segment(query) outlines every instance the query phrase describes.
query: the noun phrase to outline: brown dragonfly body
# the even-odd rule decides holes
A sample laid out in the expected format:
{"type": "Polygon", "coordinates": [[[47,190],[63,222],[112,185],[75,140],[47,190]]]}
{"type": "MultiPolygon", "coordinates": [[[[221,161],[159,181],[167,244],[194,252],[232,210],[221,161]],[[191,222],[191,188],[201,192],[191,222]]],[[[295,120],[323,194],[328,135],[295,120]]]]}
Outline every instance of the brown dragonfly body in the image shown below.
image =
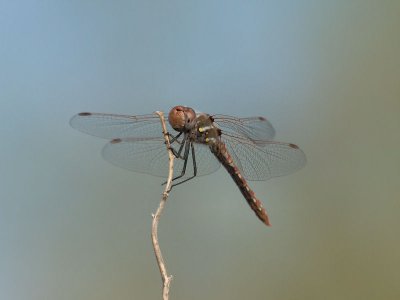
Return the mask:
{"type": "Polygon", "coordinates": [[[196,115],[194,111],[190,108],[179,106],[172,108],[169,114],[169,121],[172,127],[177,131],[187,133],[190,137],[190,142],[196,143],[202,143],[208,145],[211,151],[232,177],[241,192],[253,211],[262,222],[269,226],[270,224],[266,211],[261,202],[255,195],[241,174],[240,170],[237,167],[221,139],[221,130],[216,126],[212,117],[206,114],[200,114],[196,115]]]}
{"type": "MultiPolygon", "coordinates": [[[[175,186],[198,176],[205,175],[215,172],[222,164],[231,176],[251,208],[264,224],[270,225],[269,218],[263,205],[249,186],[245,178],[252,180],[265,180],[269,178],[287,174],[304,166],[306,159],[304,153],[295,144],[278,142],[273,140],[275,132],[271,124],[263,117],[240,118],[223,115],[211,115],[203,113],[196,113],[192,108],[181,106],[175,106],[169,113],[168,119],[170,124],[171,148],[177,158],[175,166],[178,173],[173,180],[175,186]]],[[[164,147],[157,116],[151,115],[143,115],[135,116],[93,113],[80,113],[71,119],[71,126],[86,133],[112,140],[103,148],[103,155],[105,159],[120,167],[139,172],[160,176],[166,176],[168,162],[164,147]]]]}

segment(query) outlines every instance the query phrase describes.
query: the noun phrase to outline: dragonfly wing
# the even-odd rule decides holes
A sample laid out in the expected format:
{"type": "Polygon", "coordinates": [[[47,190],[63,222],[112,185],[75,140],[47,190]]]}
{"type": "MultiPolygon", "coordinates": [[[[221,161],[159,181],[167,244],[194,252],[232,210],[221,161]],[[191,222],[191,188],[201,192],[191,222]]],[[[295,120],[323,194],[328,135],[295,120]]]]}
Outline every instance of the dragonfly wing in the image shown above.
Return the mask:
{"type": "Polygon", "coordinates": [[[253,143],[249,141],[244,142],[233,139],[225,138],[224,141],[232,158],[246,179],[251,180],[266,180],[270,178],[289,174],[303,167],[306,162],[306,157],[302,150],[294,144],[269,141],[253,143]]]}
{"type": "MultiPolygon", "coordinates": [[[[148,138],[157,137],[162,137],[162,130],[159,118],[157,115],[153,114],[133,116],[127,115],[122,115],[99,113],[80,113],[71,118],[70,123],[71,126],[76,129],[87,134],[107,139],[133,137],[144,137],[148,138]]],[[[171,134],[172,132],[170,126],[168,129],[171,134]]]]}
{"type": "MultiPolygon", "coordinates": [[[[104,146],[102,153],[104,159],[119,167],[133,171],[152,175],[167,178],[168,174],[169,158],[163,138],[144,139],[138,138],[123,138],[113,140],[104,146]]],[[[221,166],[211,153],[208,147],[200,144],[194,144],[197,170],[197,176],[207,175],[216,171],[221,166]]],[[[181,159],[174,159],[174,176],[180,175],[185,161],[181,159]]],[[[190,153],[185,174],[182,178],[191,177],[194,172],[191,153],[190,153]]],[[[174,149],[178,150],[176,146],[174,144],[174,149]]]]}
{"type": "Polygon", "coordinates": [[[270,140],[274,138],[275,134],[275,130],[272,125],[268,120],[263,117],[256,117],[240,118],[231,116],[223,115],[214,115],[213,118],[218,127],[221,129],[223,134],[230,135],[239,135],[246,138],[253,140],[270,140]]]}
{"type": "Polygon", "coordinates": [[[104,159],[119,167],[130,170],[131,171],[165,177],[168,175],[168,156],[162,138],[158,138],[142,140],[138,138],[128,138],[126,139],[116,139],[111,141],[105,145],[102,151],[102,155],[104,159]]]}
{"type": "MultiPolygon", "coordinates": [[[[195,158],[197,170],[197,176],[201,176],[210,174],[216,172],[220,168],[221,164],[211,152],[209,146],[202,144],[194,143],[193,146],[194,146],[195,158]]],[[[193,175],[194,171],[193,166],[192,152],[188,159],[187,169],[185,177],[189,177],[193,175]]],[[[183,162],[180,158],[178,161],[183,162]]],[[[180,170],[177,167],[176,170],[180,170]]]]}

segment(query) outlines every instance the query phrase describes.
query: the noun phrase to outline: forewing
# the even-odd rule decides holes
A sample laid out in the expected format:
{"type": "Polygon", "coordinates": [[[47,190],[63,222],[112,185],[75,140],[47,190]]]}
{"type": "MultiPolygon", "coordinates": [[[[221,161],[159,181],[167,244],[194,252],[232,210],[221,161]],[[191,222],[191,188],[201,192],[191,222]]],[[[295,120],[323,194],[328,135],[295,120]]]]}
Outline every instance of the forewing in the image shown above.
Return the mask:
{"type": "Polygon", "coordinates": [[[80,113],[71,118],[70,123],[71,126],[76,129],[87,134],[108,139],[132,137],[144,137],[149,138],[158,137],[162,137],[162,130],[160,121],[158,116],[154,114],[142,115],[135,116],[98,113],[80,113]]]}
{"type": "Polygon", "coordinates": [[[214,115],[213,118],[218,127],[222,130],[222,134],[233,135],[239,135],[246,138],[253,140],[271,140],[275,135],[275,131],[272,125],[268,120],[263,117],[256,117],[240,118],[231,116],[223,115],[214,115]]]}

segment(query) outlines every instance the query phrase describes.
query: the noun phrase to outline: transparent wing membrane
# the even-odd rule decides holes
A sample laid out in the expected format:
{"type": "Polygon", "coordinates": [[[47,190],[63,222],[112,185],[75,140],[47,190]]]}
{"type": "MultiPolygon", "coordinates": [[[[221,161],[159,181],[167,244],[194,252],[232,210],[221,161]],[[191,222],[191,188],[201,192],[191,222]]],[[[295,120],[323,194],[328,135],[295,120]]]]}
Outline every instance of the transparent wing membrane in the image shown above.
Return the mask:
{"type": "Polygon", "coordinates": [[[263,140],[271,140],[275,135],[275,131],[272,125],[269,121],[262,117],[257,117],[239,118],[231,116],[223,115],[214,115],[213,118],[218,127],[221,129],[223,134],[233,134],[241,136],[248,139],[263,140]]]}
{"type": "Polygon", "coordinates": [[[155,137],[162,137],[162,131],[159,117],[155,114],[141,115],[136,116],[96,113],[81,113],[76,115],[70,120],[70,124],[73,128],[90,135],[108,139],[134,137],[144,137],[148,138],[155,137]]]}
{"type": "Polygon", "coordinates": [[[225,138],[224,142],[232,158],[244,177],[248,180],[266,180],[270,178],[286,175],[295,171],[303,167],[306,162],[305,153],[296,146],[292,144],[284,143],[273,141],[261,141],[253,142],[249,141],[245,142],[241,140],[230,138],[225,138]]]}
{"type": "MultiPolygon", "coordinates": [[[[165,146],[159,117],[155,114],[139,115],[135,116],[97,113],[81,113],[74,116],[70,121],[72,127],[87,134],[111,140],[103,149],[102,153],[104,158],[116,166],[137,172],[149,174],[166,178],[168,173],[168,155],[165,146]]],[[[264,180],[274,177],[288,174],[302,167],[307,162],[304,154],[296,145],[278,142],[272,140],[275,134],[273,126],[263,117],[240,118],[226,115],[213,115],[212,118],[217,126],[221,131],[221,141],[225,143],[228,151],[245,178],[249,180],[264,180]]],[[[195,155],[195,163],[193,163],[192,151],[190,148],[184,178],[193,177],[195,164],[197,168],[197,177],[215,172],[221,165],[205,144],[193,143],[195,155]]],[[[174,176],[180,175],[185,161],[179,158],[175,160],[174,176]]],[[[183,135],[171,145],[178,151],[183,135]]],[[[178,133],[167,124],[168,131],[174,135],[178,133]]]]}
{"type": "MultiPolygon", "coordinates": [[[[167,178],[169,161],[163,138],[146,139],[134,138],[127,138],[109,142],[103,149],[102,154],[105,159],[115,165],[122,168],[137,172],[149,174],[156,176],[167,178]]],[[[207,175],[218,170],[220,164],[212,154],[207,146],[200,144],[194,144],[197,172],[197,176],[207,175]]],[[[193,176],[194,172],[191,152],[190,150],[185,174],[182,178],[187,178],[193,176]]],[[[174,161],[174,176],[180,175],[183,168],[184,160],[177,157],[174,161]]],[[[178,150],[179,144],[173,142],[174,149],[178,150]]]]}

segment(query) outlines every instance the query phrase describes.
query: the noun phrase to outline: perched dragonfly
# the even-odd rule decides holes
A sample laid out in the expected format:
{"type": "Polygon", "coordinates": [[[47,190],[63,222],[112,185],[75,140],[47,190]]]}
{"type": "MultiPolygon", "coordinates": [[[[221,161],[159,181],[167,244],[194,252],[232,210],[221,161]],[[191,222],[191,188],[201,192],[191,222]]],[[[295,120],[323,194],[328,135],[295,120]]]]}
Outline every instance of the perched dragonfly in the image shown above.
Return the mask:
{"type": "MultiPolygon", "coordinates": [[[[198,176],[206,175],[217,171],[221,163],[231,176],[251,208],[263,223],[270,225],[267,213],[262,203],[255,195],[246,180],[263,180],[288,174],[303,167],[307,161],[305,155],[296,144],[278,142],[273,140],[275,131],[271,124],[263,117],[255,117],[241,118],[224,115],[211,115],[204,113],[197,113],[191,108],[183,106],[176,106],[169,111],[168,122],[168,130],[171,142],[171,149],[176,157],[175,163],[174,186],[198,176]]],[[[102,154],[105,159],[117,166],[137,172],[166,177],[168,173],[168,157],[158,116],[154,114],[140,115],[135,116],[99,113],[82,112],[74,116],[70,122],[72,127],[88,134],[111,140],[102,150],[102,154]]]]}

